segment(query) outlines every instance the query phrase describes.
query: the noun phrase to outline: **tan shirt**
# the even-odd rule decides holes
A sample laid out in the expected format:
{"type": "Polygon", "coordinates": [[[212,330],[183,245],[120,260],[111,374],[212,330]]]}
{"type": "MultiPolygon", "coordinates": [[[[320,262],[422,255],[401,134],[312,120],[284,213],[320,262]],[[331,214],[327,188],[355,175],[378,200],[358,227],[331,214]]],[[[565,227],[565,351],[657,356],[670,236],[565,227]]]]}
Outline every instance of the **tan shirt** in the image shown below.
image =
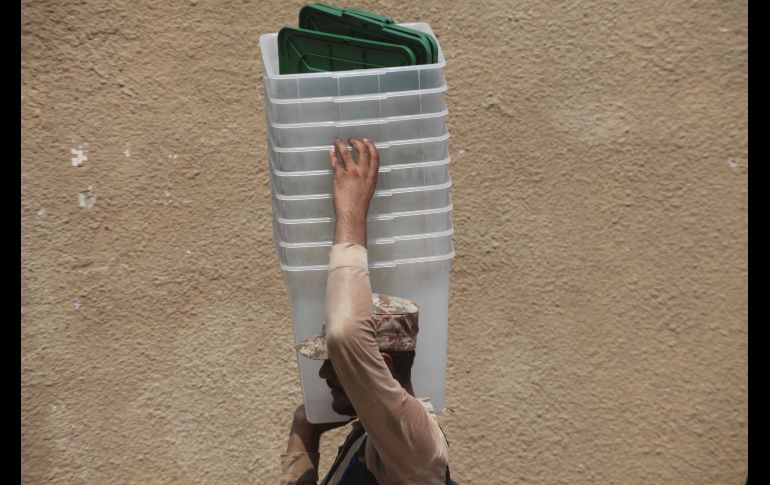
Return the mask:
{"type": "MultiPolygon", "coordinates": [[[[331,250],[326,298],[327,351],[333,363],[336,374],[358,414],[358,420],[353,425],[362,424],[368,436],[365,452],[366,466],[375,476],[380,484],[444,484],[449,455],[448,447],[427,399],[418,399],[408,394],[392,376],[377,347],[373,325],[370,319],[372,293],[368,270],[366,249],[358,244],[344,243],[334,245],[331,250]]],[[[316,484],[318,471],[313,464],[318,462],[318,454],[300,453],[286,453],[281,455],[282,475],[281,484],[316,484]]]]}

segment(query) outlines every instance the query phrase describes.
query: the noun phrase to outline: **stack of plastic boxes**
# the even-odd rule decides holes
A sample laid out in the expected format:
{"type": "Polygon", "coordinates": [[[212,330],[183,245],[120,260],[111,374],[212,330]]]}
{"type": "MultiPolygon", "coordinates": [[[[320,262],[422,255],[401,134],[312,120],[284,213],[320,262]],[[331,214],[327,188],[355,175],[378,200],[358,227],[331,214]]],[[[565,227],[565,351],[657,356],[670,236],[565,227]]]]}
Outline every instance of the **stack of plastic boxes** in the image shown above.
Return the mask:
{"type": "MultiPolygon", "coordinates": [[[[380,174],[368,218],[368,258],[373,291],[409,298],[420,306],[420,328],[413,378],[415,395],[430,398],[437,411],[444,408],[450,262],[453,258],[448,140],[444,94],[447,89],[443,73],[446,61],[440,49],[439,63],[388,68],[286,75],[279,75],[277,32],[260,36],[266,112],[275,245],[291,298],[295,342],[319,333],[323,322],[329,253],[333,238],[332,174],[327,157],[334,137],[368,138],[375,142],[380,156],[380,174]]],[[[311,422],[332,422],[343,418],[332,410],[329,389],[318,374],[321,363],[297,355],[307,415],[311,422]]],[[[409,23],[401,25],[434,35],[427,23],[409,23]]]]}

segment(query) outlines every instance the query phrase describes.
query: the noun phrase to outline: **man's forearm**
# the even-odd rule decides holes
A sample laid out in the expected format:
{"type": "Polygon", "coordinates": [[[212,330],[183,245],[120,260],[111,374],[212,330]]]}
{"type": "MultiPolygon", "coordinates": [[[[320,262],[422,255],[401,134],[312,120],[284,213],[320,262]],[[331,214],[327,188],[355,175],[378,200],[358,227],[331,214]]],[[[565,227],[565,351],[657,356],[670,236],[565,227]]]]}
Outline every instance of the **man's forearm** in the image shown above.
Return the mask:
{"type": "Polygon", "coordinates": [[[335,227],[334,240],[334,244],[343,243],[354,243],[366,247],[367,238],[366,231],[366,213],[359,210],[346,210],[341,212],[337,216],[335,227]]]}
{"type": "Polygon", "coordinates": [[[282,472],[281,485],[316,485],[318,478],[319,455],[318,451],[320,436],[308,423],[299,423],[295,420],[291,428],[290,435],[286,452],[281,455],[281,466],[282,472]]]}
{"type": "Polygon", "coordinates": [[[295,452],[318,453],[320,438],[320,436],[309,426],[293,423],[290,431],[290,435],[287,448],[287,453],[295,452]]]}

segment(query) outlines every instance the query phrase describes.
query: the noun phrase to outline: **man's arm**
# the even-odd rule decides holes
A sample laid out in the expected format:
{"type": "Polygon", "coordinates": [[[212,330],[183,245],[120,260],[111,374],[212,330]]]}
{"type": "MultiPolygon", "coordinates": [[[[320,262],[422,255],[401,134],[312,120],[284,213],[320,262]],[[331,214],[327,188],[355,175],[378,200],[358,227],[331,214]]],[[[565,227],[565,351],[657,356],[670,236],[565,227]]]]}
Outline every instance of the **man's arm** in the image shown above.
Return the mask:
{"type": "Polygon", "coordinates": [[[390,372],[377,346],[373,322],[370,317],[372,293],[368,270],[366,244],[366,221],[369,204],[375,190],[379,166],[377,150],[372,141],[349,139],[358,154],[358,160],[354,161],[344,144],[338,138],[335,142],[336,151],[330,152],[331,165],[334,171],[334,204],[336,219],[334,244],[331,251],[326,299],[326,325],[327,351],[335,372],[386,469],[395,470],[404,478],[418,474],[432,461],[445,459],[444,450],[435,444],[443,442],[439,431],[420,402],[408,394],[390,372]]]}
{"type": "MultiPolygon", "coordinates": [[[[349,169],[347,178],[335,176],[334,189],[334,205],[337,222],[335,229],[334,244],[343,241],[363,247],[366,243],[366,220],[369,202],[374,192],[379,163],[373,143],[356,141],[356,146],[369,160],[369,149],[375,154],[373,172],[365,174],[355,170],[354,163],[347,149],[340,139],[335,139],[335,148],[330,149],[329,158],[333,169],[349,169]],[[343,152],[346,157],[337,155],[343,152]]],[[[303,404],[295,410],[286,453],[281,455],[282,485],[314,485],[318,482],[319,447],[320,435],[326,431],[343,425],[350,421],[324,424],[314,424],[307,421],[303,404]]],[[[371,289],[368,296],[365,300],[371,302],[371,289]]],[[[369,303],[364,309],[368,316],[369,303]]],[[[363,267],[366,268],[365,249],[363,267]]],[[[331,260],[335,260],[333,247],[331,260]]],[[[359,150],[359,162],[361,162],[361,152],[359,150]]]]}
{"type": "Polygon", "coordinates": [[[316,430],[312,424],[307,421],[305,414],[304,405],[300,405],[294,412],[287,449],[281,457],[281,485],[316,485],[318,479],[319,449],[320,432],[316,430]]]}
{"type": "Polygon", "coordinates": [[[308,422],[305,411],[304,405],[299,405],[294,412],[287,449],[285,453],[281,455],[281,485],[316,485],[318,478],[319,454],[319,444],[321,433],[347,424],[350,421],[316,424],[308,422]]]}

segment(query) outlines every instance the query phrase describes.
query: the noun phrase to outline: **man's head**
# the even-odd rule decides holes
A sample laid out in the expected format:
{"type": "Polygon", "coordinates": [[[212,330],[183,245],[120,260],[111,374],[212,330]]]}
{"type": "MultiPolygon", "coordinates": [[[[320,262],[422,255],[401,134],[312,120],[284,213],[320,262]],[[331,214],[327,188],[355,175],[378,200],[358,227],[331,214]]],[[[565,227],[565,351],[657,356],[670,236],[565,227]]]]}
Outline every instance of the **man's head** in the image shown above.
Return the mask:
{"type": "MultiPolygon", "coordinates": [[[[384,361],[394,378],[405,388],[410,388],[411,370],[414,361],[417,335],[419,329],[418,324],[419,309],[415,303],[405,299],[386,295],[372,294],[371,317],[375,331],[375,338],[384,361]]],[[[325,380],[332,391],[333,403],[332,407],[337,413],[352,415],[356,414],[335,372],[326,350],[325,324],[321,334],[306,340],[297,345],[296,349],[304,356],[316,360],[325,360],[318,375],[325,380]]]]}

